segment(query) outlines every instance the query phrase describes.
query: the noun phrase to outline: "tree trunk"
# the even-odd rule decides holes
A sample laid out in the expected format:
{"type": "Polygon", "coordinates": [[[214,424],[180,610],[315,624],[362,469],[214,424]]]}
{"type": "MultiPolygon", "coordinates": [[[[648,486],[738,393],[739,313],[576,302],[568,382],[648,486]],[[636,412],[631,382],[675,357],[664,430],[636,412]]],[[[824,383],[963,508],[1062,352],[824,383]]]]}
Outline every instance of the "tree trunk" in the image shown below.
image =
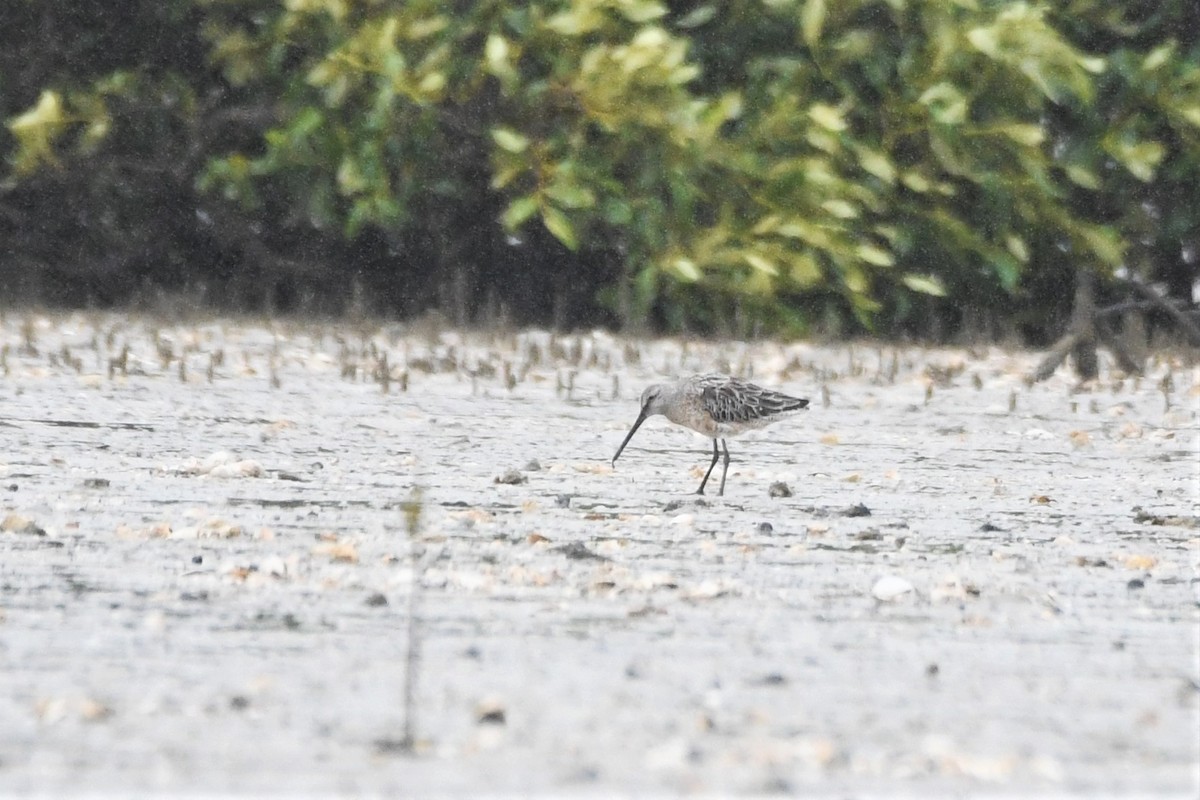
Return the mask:
{"type": "Polygon", "coordinates": [[[1076,337],[1070,351],[1074,367],[1081,380],[1092,380],[1098,377],[1097,337],[1095,319],[1096,308],[1095,301],[1095,274],[1091,269],[1079,268],[1076,272],[1076,281],[1070,330],[1076,337]]]}

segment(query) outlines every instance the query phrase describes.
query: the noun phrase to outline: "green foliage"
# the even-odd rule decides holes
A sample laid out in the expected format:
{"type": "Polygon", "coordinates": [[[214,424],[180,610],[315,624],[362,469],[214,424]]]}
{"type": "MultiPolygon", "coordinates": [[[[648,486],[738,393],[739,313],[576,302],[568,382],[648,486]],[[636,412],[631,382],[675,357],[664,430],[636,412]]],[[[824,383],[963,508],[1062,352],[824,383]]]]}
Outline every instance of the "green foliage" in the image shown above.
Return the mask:
{"type": "Polygon", "coordinates": [[[177,86],[174,105],[141,103],[139,124],[172,132],[171,118],[196,127],[218,111],[195,100],[215,93],[272,110],[258,134],[209,149],[192,176],[197,189],[271,225],[355,240],[381,232],[393,242],[432,242],[430,271],[455,271],[466,261],[481,275],[504,234],[522,237],[552,271],[593,270],[567,279],[595,287],[624,324],[741,332],[765,328],[800,331],[835,320],[865,328],[919,323],[933,309],[1015,310],[1036,303],[1049,314],[1056,300],[1036,296],[1076,268],[1179,269],[1183,248],[1200,245],[1200,50],[1194,34],[1198,14],[1182,0],[1127,11],[1100,0],[1059,3],[1000,0],[757,0],[669,5],[651,0],[543,0],[523,4],[361,0],[174,0],[169,18],[206,44],[208,70],[181,78],[124,68],[76,82],[41,86],[40,98],[8,118],[10,181],[20,182],[105,146],[114,137],[113,110],[150,87],[177,86]]]}
{"type": "Polygon", "coordinates": [[[8,126],[18,145],[12,167],[18,175],[31,173],[43,164],[57,165],[58,161],[54,153],[54,144],[67,126],[60,96],[57,92],[46,90],[41,95],[36,106],[10,120],[8,126]]]}

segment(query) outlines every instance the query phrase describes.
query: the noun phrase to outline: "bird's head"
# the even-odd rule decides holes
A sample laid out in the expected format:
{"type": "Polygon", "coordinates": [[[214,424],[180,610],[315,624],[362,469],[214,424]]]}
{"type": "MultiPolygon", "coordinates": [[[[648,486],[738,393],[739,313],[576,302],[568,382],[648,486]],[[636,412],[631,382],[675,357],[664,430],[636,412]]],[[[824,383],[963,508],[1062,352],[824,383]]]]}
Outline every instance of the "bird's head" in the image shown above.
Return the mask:
{"type": "Polygon", "coordinates": [[[665,401],[664,396],[665,385],[661,384],[656,384],[648,387],[643,391],[640,402],[641,412],[643,418],[652,416],[663,413],[665,401]]]}
{"type": "Polygon", "coordinates": [[[640,412],[631,429],[618,449],[612,460],[614,465],[630,440],[644,421],[651,416],[664,413],[666,400],[665,396],[667,387],[663,384],[655,384],[646,388],[642,394],[640,402],[641,406],[640,412]]]}

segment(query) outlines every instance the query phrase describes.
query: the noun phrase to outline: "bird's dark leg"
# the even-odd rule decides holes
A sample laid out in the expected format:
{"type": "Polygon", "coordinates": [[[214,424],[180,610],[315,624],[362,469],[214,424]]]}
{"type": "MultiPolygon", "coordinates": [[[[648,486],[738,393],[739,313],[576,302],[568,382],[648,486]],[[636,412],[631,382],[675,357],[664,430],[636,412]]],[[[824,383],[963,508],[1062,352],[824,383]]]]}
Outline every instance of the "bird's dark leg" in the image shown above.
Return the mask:
{"type": "MultiPolygon", "coordinates": [[[[704,495],[704,489],[711,474],[718,460],[719,456],[717,440],[714,437],[713,444],[713,457],[708,470],[699,488],[696,493],[699,495],[704,495]]],[[[724,480],[722,483],[722,491],[723,487],[724,480]]]]}
{"type": "MultiPolygon", "coordinates": [[[[721,444],[723,451],[723,471],[720,489],[717,496],[723,496],[728,468],[730,461],[730,456],[726,442],[723,438],[721,444]]],[[[715,450],[716,442],[714,439],[714,465],[715,463],[716,454],[715,450]]]]}

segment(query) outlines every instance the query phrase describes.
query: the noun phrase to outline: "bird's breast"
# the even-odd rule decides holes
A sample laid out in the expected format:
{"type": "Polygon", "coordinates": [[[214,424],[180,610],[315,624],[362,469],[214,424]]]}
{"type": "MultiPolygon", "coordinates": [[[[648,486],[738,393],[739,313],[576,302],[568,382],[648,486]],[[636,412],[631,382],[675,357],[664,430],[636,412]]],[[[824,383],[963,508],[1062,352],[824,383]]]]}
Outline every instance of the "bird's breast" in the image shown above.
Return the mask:
{"type": "Polygon", "coordinates": [[[697,432],[711,438],[718,438],[723,435],[720,430],[723,426],[707,414],[701,413],[698,409],[686,408],[669,409],[665,415],[669,421],[697,432]]]}

